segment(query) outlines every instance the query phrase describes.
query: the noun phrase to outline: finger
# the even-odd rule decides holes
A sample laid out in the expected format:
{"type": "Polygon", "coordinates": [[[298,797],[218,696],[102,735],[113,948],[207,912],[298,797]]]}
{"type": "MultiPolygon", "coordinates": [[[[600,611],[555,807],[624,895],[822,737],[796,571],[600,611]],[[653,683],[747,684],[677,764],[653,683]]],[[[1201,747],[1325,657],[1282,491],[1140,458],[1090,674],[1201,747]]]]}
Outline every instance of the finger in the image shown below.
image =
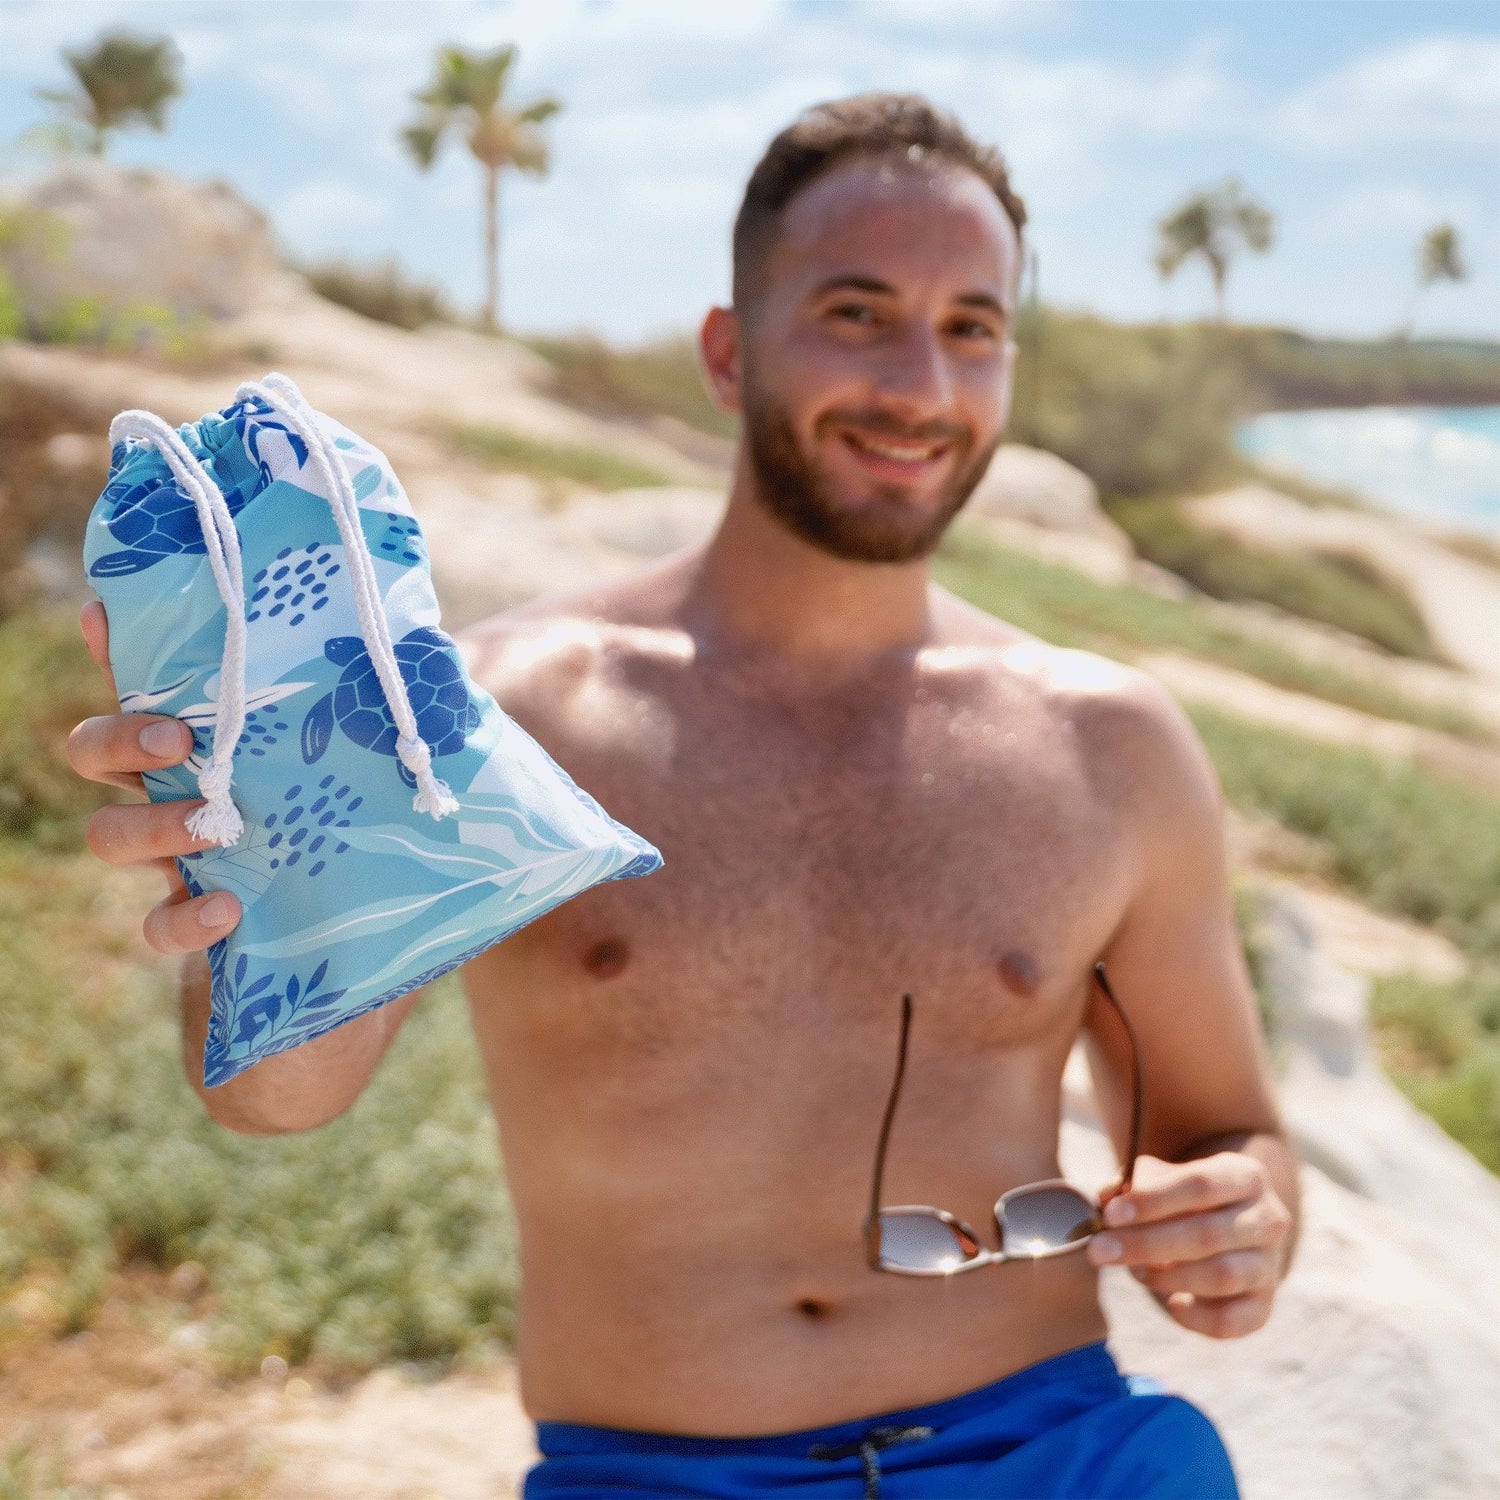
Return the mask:
{"type": "Polygon", "coordinates": [[[1254,1158],[1239,1152],[1225,1152],[1193,1162],[1169,1165],[1165,1171],[1148,1174],[1144,1185],[1138,1180],[1132,1188],[1111,1197],[1104,1219],[1111,1227],[1135,1223],[1145,1223],[1218,1208],[1255,1197],[1266,1188],[1265,1168],[1254,1158]]]}
{"type": "Polygon", "coordinates": [[[216,847],[214,841],[195,838],[185,827],[186,817],[204,803],[199,799],[185,799],[166,803],[112,804],[99,808],[92,814],[86,827],[86,841],[93,852],[108,863],[118,865],[154,864],[163,859],[216,847]]]}
{"type": "Polygon", "coordinates": [[[1268,1197],[1257,1201],[1133,1228],[1110,1229],[1089,1241],[1088,1252],[1093,1263],[1158,1266],[1200,1260],[1238,1250],[1279,1246],[1288,1231],[1288,1216],[1268,1197]]]}
{"type": "Polygon", "coordinates": [[[106,609],[101,601],[92,600],[84,604],[80,612],[80,626],[89,655],[104,675],[112,692],[118,700],[118,693],[108,651],[108,627],[106,609]]]}
{"type": "Polygon", "coordinates": [[[185,892],[167,897],[147,914],[142,928],[146,943],[163,954],[178,954],[204,949],[228,934],[239,921],[240,907],[235,897],[227,892],[212,892],[199,897],[189,897],[185,892]]]}
{"type": "Polygon", "coordinates": [[[1228,1253],[1199,1261],[1190,1261],[1164,1267],[1132,1267],[1132,1274],[1151,1290],[1164,1296],[1180,1292],[1213,1299],[1230,1298],[1273,1288],[1276,1283],[1277,1260],[1273,1250],[1255,1249],[1228,1253]]]}
{"type": "Polygon", "coordinates": [[[1163,1305],[1173,1320],[1189,1330],[1214,1338],[1225,1339],[1241,1337],[1258,1330],[1269,1320],[1273,1299],[1268,1291],[1237,1297],[1218,1299],[1196,1297],[1188,1293],[1176,1293],[1165,1299],[1163,1305]]]}
{"type": "Polygon", "coordinates": [[[91,717],[74,726],[66,746],[67,757],[75,772],[87,779],[139,791],[143,789],[139,773],[181,763],[192,752],[192,732],[184,722],[169,716],[138,714],[117,714],[91,717]]]}

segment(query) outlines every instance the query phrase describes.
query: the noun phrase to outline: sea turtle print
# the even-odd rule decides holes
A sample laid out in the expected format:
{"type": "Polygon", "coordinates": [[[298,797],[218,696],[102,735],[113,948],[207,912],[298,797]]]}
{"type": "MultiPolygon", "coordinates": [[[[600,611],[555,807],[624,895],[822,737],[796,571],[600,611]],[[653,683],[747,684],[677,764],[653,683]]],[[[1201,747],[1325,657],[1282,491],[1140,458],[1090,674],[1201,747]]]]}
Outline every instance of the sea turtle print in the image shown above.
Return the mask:
{"type": "MultiPolygon", "coordinates": [[[[118,443],[111,455],[111,477],[98,503],[108,533],[125,547],[97,557],[89,569],[90,577],[114,577],[140,572],[173,555],[206,554],[206,544],[195,505],[158,453],[118,443]]],[[[274,431],[289,447],[299,470],[307,461],[306,447],[298,435],[288,430],[262,402],[246,401],[222,414],[212,414],[183,434],[209,470],[224,497],[230,516],[235,518],[248,502],[273,482],[274,476],[261,449],[265,433],[274,431]]]]}
{"type": "MultiPolygon", "coordinates": [[[[326,752],[336,726],[357,744],[383,755],[396,757],[398,732],[373,662],[359,636],[337,636],[324,643],[324,656],[343,669],[335,687],[312,706],[301,725],[302,760],[311,766],[326,752]]],[[[471,697],[451,639],[441,631],[425,625],[412,630],[394,644],[394,655],[404,681],[420,735],[435,758],[460,751],[482,717],[471,697]]],[[[403,764],[398,764],[399,775],[411,787],[416,780],[403,764]]]]}
{"type": "MultiPolygon", "coordinates": [[[[182,490],[166,465],[153,452],[145,465],[129,464],[125,454],[119,454],[118,471],[99,500],[110,535],[125,548],[98,556],[88,571],[92,577],[114,577],[143,571],[173,554],[206,554],[206,543],[193,500],[182,490]]],[[[248,475],[241,482],[222,490],[231,517],[236,516],[259,489],[254,475],[248,475]]]]}

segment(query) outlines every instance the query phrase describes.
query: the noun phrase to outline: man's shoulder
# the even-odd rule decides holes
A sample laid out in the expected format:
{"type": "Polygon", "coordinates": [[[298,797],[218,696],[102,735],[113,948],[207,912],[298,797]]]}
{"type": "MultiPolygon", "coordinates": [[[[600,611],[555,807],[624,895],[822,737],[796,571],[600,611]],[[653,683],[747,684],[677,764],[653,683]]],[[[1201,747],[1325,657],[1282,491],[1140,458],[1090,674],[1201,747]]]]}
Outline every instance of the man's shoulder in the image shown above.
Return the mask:
{"type": "Polygon", "coordinates": [[[1200,741],[1188,717],[1159,681],[1138,668],[1090,651],[1053,645],[955,600],[959,607],[948,615],[945,632],[954,661],[981,673],[998,704],[1017,695],[1031,703],[1072,740],[1086,759],[1102,768],[1123,769],[1150,782],[1171,782],[1184,775],[1200,781],[1205,763],[1200,741]]]}
{"type": "Polygon", "coordinates": [[[1027,689],[1069,716],[1085,715],[1101,724],[1139,722],[1144,729],[1174,718],[1176,705],[1156,679],[1134,667],[1091,651],[1054,645],[951,596],[943,596],[940,640],[951,660],[975,667],[999,687],[1027,689]]]}
{"type": "Polygon", "coordinates": [[[512,714],[558,715],[583,692],[608,680],[618,683],[625,662],[668,656],[681,649],[678,633],[658,605],[649,575],[635,575],[577,591],[539,598],[476,622],[458,633],[456,640],[472,678],[512,714]]]}

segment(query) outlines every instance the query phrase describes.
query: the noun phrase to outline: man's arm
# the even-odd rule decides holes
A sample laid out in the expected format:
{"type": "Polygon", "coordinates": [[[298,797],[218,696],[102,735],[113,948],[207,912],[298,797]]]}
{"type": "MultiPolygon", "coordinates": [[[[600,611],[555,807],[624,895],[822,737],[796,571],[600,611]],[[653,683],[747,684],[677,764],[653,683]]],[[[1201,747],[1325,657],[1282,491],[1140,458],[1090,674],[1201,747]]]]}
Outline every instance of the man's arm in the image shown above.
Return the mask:
{"type": "MultiPolygon", "coordinates": [[[[1093,1261],[1126,1265],[1181,1325],[1213,1337],[1235,1337],[1263,1326],[1295,1243],[1299,1209],[1297,1162],[1279,1118],[1253,992],[1234,922],[1218,779],[1191,724],[1161,688],[1134,673],[1119,692],[1088,710],[1091,749],[1116,791],[1133,848],[1132,899],[1102,958],[1139,1039],[1144,1089],[1142,1153],[1132,1192],[1115,1195],[1104,1211],[1109,1231],[1090,1244],[1093,1261]]],[[[1096,1000],[1088,1019],[1088,1049],[1100,1101],[1114,1140],[1123,1151],[1128,1131],[1128,1046],[1108,1006],[1096,1000]]]]}
{"type": "Polygon", "coordinates": [[[210,973],[205,954],[198,952],[184,958],[179,979],[183,1059],[188,1078],[214,1121],[239,1134],[263,1136],[313,1129],[327,1123],[349,1108],[360,1096],[424,989],[415,990],[309,1041],[257,1063],[224,1084],[207,1089],[203,1084],[203,1060],[210,1010],[210,973]]]}

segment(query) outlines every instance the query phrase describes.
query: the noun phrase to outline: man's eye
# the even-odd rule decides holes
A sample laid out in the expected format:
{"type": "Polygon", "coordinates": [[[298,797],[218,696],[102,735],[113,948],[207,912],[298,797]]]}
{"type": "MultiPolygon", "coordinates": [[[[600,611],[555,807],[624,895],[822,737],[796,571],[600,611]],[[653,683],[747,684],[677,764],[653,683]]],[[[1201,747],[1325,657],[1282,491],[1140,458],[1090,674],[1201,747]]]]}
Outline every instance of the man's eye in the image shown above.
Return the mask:
{"type": "Polygon", "coordinates": [[[872,326],[876,320],[876,315],[873,309],[863,304],[841,304],[828,309],[831,316],[862,326],[872,326]]]}
{"type": "Polygon", "coordinates": [[[950,330],[965,340],[981,340],[995,338],[994,330],[987,324],[978,319],[964,319],[950,325],[950,330]]]}

